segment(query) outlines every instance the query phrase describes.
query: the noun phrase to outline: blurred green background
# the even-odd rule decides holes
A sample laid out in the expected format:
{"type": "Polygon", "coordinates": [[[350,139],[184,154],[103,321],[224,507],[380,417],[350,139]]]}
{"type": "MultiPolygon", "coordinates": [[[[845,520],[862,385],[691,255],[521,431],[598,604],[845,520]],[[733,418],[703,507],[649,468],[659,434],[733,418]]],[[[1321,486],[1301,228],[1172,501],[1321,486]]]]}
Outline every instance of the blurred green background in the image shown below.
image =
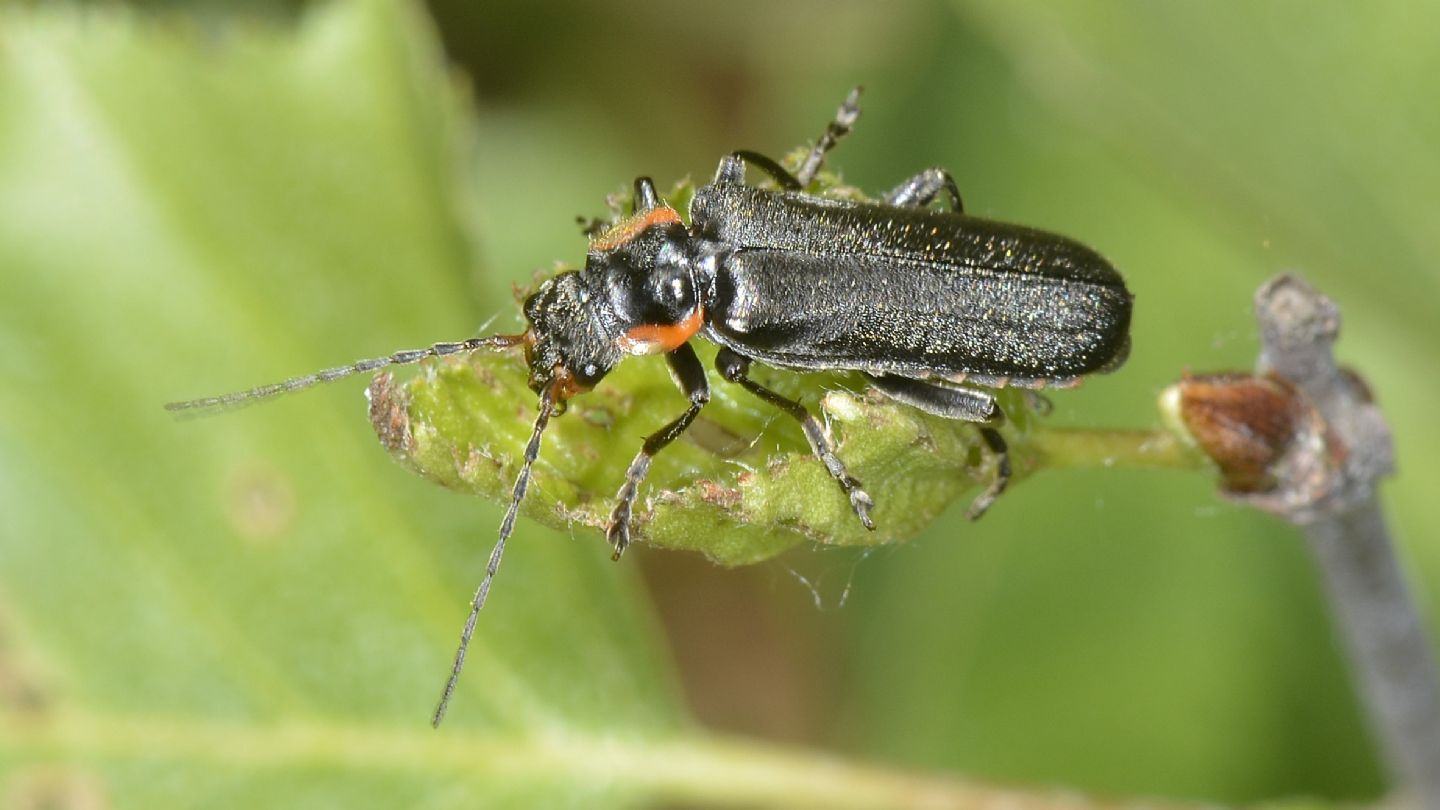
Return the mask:
{"type": "Polygon", "coordinates": [[[1044,473],[1016,488],[978,525],[954,515],[911,543],[869,552],[807,550],[761,566],[725,571],[691,555],[637,549],[615,567],[597,534],[518,529],[445,730],[424,724],[500,514],[498,506],[448,494],[394,466],[373,439],[357,380],[215,420],[176,425],[158,406],[167,400],[214,393],[515,321],[509,285],[584,254],[574,216],[602,215],[604,197],[638,175],[708,177],[719,155],[738,146],[778,154],[817,135],[850,85],[865,84],[864,119],[831,160],[853,185],[880,191],[929,164],[950,168],[972,213],[1054,229],[1094,245],[1123,270],[1136,297],[1133,355],[1123,371],[1055,397],[1057,424],[1150,428],[1156,392],[1183,372],[1250,366],[1257,349],[1249,296],[1272,273],[1297,269],[1343,306],[1342,358],[1365,372],[1396,429],[1400,473],[1383,493],[1415,584],[1432,594],[1440,580],[1436,391],[1440,354],[1440,110],[1434,102],[1436,6],[1419,3],[812,2],[700,4],[339,0],[327,3],[9,4],[0,16],[0,807],[634,806],[724,798],[624,758],[713,730],[827,750],[874,762],[1014,784],[1233,802],[1292,796],[1366,800],[1384,790],[1310,564],[1297,533],[1267,517],[1222,503],[1201,475],[1120,470],[1044,473]]]}

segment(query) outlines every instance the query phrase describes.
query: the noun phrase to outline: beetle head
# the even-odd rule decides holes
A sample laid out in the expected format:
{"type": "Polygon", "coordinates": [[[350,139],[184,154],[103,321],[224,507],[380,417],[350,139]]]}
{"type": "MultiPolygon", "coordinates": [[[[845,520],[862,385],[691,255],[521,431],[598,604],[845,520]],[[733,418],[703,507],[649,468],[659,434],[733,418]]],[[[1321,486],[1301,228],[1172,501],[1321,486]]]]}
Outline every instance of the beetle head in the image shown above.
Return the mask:
{"type": "Polygon", "coordinates": [[[577,271],[569,271],[548,279],[524,303],[524,312],[531,325],[532,341],[528,347],[527,360],[530,367],[529,385],[537,394],[557,383],[554,389],[558,404],[568,397],[591,388],[612,369],[623,357],[597,316],[595,303],[577,271]]]}

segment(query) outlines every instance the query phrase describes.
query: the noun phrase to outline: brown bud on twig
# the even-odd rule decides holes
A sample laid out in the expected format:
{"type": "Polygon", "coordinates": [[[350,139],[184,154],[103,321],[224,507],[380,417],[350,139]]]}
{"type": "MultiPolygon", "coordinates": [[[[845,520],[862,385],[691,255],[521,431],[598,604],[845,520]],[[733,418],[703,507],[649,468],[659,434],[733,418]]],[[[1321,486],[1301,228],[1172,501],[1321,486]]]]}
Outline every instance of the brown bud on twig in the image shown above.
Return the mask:
{"type": "Polygon", "coordinates": [[[1281,470],[1292,465],[1286,463],[1293,447],[1306,445],[1315,432],[1315,414],[1294,387],[1278,377],[1238,373],[1187,376],[1167,392],[1166,407],[1174,410],[1187,436],[1220,468],[1223,490],[1233,495],[1254,495],[1273,492],[1279,487],[1281,470]]]}
{"type": "Polygon", "coordinates": [[[1187,377],[1161,394],[1161,407],[1177,430],[1218,464],[1227,496],[1303,525],[1340,512],[1373,498],[1376,484],[1394,468],[1390,433],[1363,380],[1355,372],[1335,366],[1331,350],[1339,329],[1339,314],[1333,303],[1294,276],[1280,276],[1265,285],[1257,295],[1256,312],[1264,342],[1258,373],[1234,372],[1187,377]]]}
{"type": "Polygon", "coordinates": [[[1295,276],[1282,275],[1260,287],[1254,305],[1263,343],[1256,372],[1187,377],[1163,393],[1160,407],[1177,432],[1213,458],[1223,476],[1222,487],[1230,498],[1278,515],[1302,527],[1321,571],[1390,775],[1400,796],[1420,808],[1440,808],[1440,692],[1437,686],[1437,668],[1419,612],[1409,592],[1376,496],[1376,484],[1393,470],[1392,435],[1366,384],[1356,373],[1338,367],[1332,353],[1341,318],[1337,305],[1295,276]]]}

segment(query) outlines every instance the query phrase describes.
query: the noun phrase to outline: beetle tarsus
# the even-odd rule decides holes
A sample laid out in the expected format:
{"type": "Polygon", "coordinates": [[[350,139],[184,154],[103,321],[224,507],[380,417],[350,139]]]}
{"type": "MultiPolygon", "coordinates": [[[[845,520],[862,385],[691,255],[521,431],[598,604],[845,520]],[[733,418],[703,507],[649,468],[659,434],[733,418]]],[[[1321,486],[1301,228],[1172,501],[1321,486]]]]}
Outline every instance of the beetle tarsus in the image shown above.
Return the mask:
{"type": "Polygon", "coordinates": [[[989,485],[972,503],[965,515],[970,521],[978,520],[991,506],[1005,490],[1011,477],[1011,467],[1007,445],[1002,435],[993,427],[979,426],[980,435],[994,459],[995,473],[989,485]]]}
{"type": "Polygon", "coordinates": [[[870,495],[862,489],[859,481],[848,475],[841,479],[841,486],[848,492],[852,508],[866,529],[871,531],[875,530],[875,525],[869,514],[869,510],[874,507],[874,502],[870,495]]]}
{"type": "Polygon", "coordinates": [[[795,176],[802,188],[808,186],[818,174],[823,165],[826,154],[837,145],[838,140],[849,133],[860,116],[859,97],[863,88],[856,85],[850,92],[836,113],[835,117],[801,164],[795,176]]]}
{"type": "Polygon", "coordinates": [[[612,560],[618,561],[630,543],[630,523],[632,516],[634,501],[637,497],[639,485],[648,472],[651,463],[652,455],[642,450],[632,462],[627,470],[624,481],[616,497],[616,503],[606,530],[606,538],[613,549],[612,560]]]}
{"type": "Polygon", "coordinates": [[[931,167],[907,179],[886,195],[884,200],[887,204],[899,207],[913,207],[924,208],[932,204],[941,191],[946,192],[952,212],[963,213],[963,201],[957,185],[951,174],[941,167],[931,167]]]}
{"type": "Polygon", "coordinates": [[[1042,416],[1048,416],[1053,410],[1053,402],[1046,396],[1038,391],[1031,389],[1023,389],[1023,394],[1025,398],[1027,406],[1035,413],[1042,416]]]}

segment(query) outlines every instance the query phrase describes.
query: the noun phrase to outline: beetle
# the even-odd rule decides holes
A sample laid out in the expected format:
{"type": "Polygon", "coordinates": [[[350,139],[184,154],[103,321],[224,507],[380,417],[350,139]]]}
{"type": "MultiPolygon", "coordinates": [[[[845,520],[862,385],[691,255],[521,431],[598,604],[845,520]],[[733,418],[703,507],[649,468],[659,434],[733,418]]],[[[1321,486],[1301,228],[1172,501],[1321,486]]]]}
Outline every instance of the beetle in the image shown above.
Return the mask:
{"type": "Polygon", "coordinates": [[[1061,235],[966,215],[955,180],[944,168],[929,168],[904,181],[877,202],[846,200],[808,193],[828,153],[859,117],[857,87],[793,174],[773,159],[743,149],[723,157],[712,181],[695,190],[687,223],[644,176],[634,182],[633,211],[612,224],[592,227],[585,266],[547,278],[523,303],[528,328],[521,334],[478,337],[370,359],[234,394],[170,403],[166,408],[178,412],[229,408],[387,366],[484,349],[523,349],[539,408],[495,546],[470,608],[451,672],[431,722],[439,726],[461,673],[470,639],[516,520],[549,419],[563,412],[566,401],[593,388],[629,355],[662,354],[689,404],[686,410],[646,438],[624,475],[605,534],[618,560],[629,544],[634,502],[654,456],[688,429],[711,397],[706,373],[689,341],[699,336],[720,346],[715,363],[719,375],[792,417],[864,526],[873,530],[872,499],[840,460],[820,423],[805,406],[750,379],[752,363],[799,371],[846,370],[863,373],[870,386],[901,403],[941,417],[975,423],[994,459],[995,477],[967,513],[978,518],[1005,488],[1010,472],[995,389],[1070,387],[1087,375],[1116,369],[1128,355],[1132,298],[1120,274],[1094,250],[1061,235]],[[775,189],[746,183],[747,165],[767,174],[775,189]]]}

